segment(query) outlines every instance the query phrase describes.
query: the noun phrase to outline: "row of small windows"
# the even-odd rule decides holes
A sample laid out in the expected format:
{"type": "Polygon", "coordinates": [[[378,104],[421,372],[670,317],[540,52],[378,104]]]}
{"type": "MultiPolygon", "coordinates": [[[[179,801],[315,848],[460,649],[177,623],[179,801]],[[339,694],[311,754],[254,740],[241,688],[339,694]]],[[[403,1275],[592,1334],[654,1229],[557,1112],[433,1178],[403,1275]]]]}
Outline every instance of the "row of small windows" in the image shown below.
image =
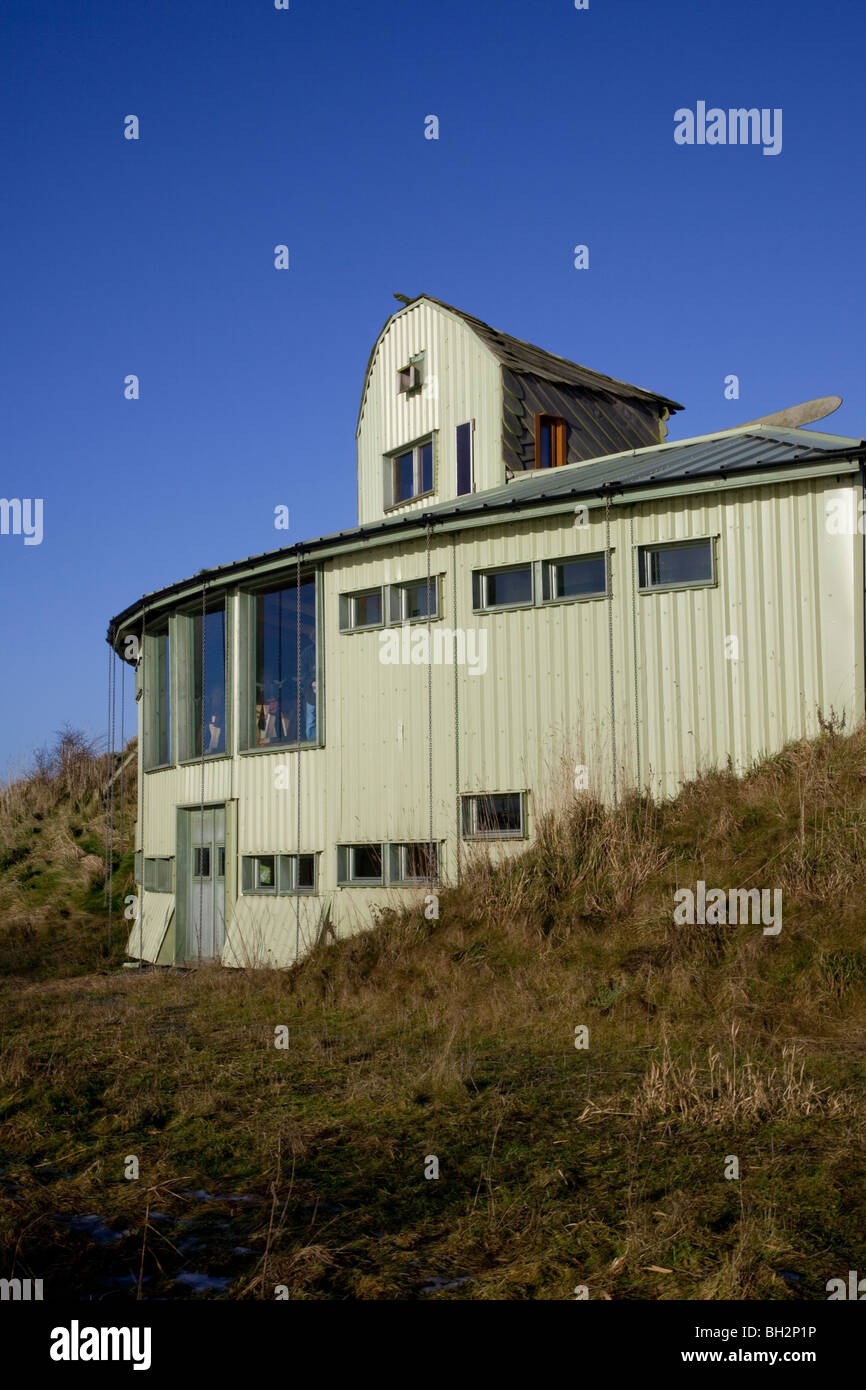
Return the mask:
{"type": "MultiPolygon", "coordinates": [[[[242,639],[238,743],[242,749],[320,744],[318,611],[316,579],[312,577],[300,583],[241,595],[242,639]]],[[[224,603],[205,612],[176,614],[172,647],[168,622],[147,632],[144,643],[147,684],[144,725],[144,759],[147,770],[197,758],[225,755],[229,745],[227,691],[227,617],[224,603]],[[177,719],[172,719],[172,699],[178,696],[177,719]],[[177,657],[177,670],[172,673],[172,651],[177,657]]],[[[605,551],[591,554],[477,570],[472,575],[473,609],[478,612],[607,597],[610,581],[605,551]]],[[[441,576],[434,576],[428,588],[426,578],[374,587],[339,596],[340,631],[351,632],[428,619],[438,619],[441,613],[441,576]]],[[[715,584],[714,546],[711,538],[638,547],[638,583],[640,592],[715,584]]]]}
{"type": "Polygon", "coordinates": [[[359,631],[395,624],[427,619],[438,619],[440,611],[440,576],[431,576],[429,588],[426,578],[418,581],[385,585],[340,595],[340,630],[344,632],[359,631]]]}
{"type": "MultiPolygon", "coordinates": [[[[607,597],[610,583],[606,552],[602,552],[476,570],[472,576],[472,608],[478,612],[607,597]]],[[[715,584],[713,544],[711,538],[638,547],[638,585],[640,592],[715,584]]],[[[340,595],[340,631],[354,632],[428,618],[428,585],[422,580],[411,583],[387,585],[340,595]]],[[[429,587],[431,620],[440,617],[440,576],[434,576],[429,587]]]]}
{"type": "MultiPolygon", "coordinates": [[[[337,845],[337,881],[339,886],[410,885],[439,878],[440,846],[426,842],[372,842],[337,845]]],[[[272,854],[242,855],[241,884],[243,894],[275,896],[318,892],[318,854],[272,854]]],[[[509,839],[526,837],[526,792],[464,795],[461,799],[461,826],[464,839],[509,839]]],[[[174,891],[172,857],[142,858],[140,850],[136,855],[136,879],[147,892],[170,893],[174,891]]],[[[195,880],[211,878],[211,847],[193,847],[193,876],[195,880]]],[[[225,878],[226,869],[225,846],[217,846],[216,877],[225,878]]]]}

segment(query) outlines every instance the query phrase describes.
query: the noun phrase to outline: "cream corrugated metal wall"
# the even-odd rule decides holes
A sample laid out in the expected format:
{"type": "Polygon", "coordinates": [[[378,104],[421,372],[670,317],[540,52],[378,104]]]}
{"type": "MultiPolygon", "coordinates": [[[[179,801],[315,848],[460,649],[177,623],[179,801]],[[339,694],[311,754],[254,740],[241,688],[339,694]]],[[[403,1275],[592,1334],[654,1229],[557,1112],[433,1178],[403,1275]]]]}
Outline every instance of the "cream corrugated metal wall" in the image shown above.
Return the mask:
{"type": "MultiPolygon", "coordinates": [[[[572,787],[575,763],[587,766],[590,786],[606,797],[611,791],[609,616],[612,620],[618,780],[671,795],[683,779],[730,756],[738,768],[791,738],[817,732],[819,708],[859,723],[864,705],[862,536],[829,536],[824,523],[826,498],[841,491],[835,480],[812,479],[610,506],[613,601],[593,600],[487,614],[471,612],[473,569],[602,551],[606,540],[604,507],[592,506],[588,526],[573,526],[573,512],[432,535],[431,573],[442,577],[443,625],[487,634],[485,674],[457,667],[458,743],[455,751],[455,667],[442,664],[433,668],[433,769],[434,839],[445,842],[444,875],[454,876],[458,794],[528,790],[530,833],[542,809],[572,787]],[[649,594],[637,593],[635,554],[642,543],[715,536],[718,585],[649,594]],[[726,655],[726,638],[738,640],[737,661],[726,655]]],[[[323,568],[325,748],[301,753],[301,852],[319,852],[319,887],[341,934],[369,922],[369,912],[402,896],[392,891],[336,888],[336,845],[347,841],[425,841],[429,832],[427,669],[425,665],[382,665],[380,632],[339,633],[339,594],[378,584],[426,577],[424,539],[326,561],[323,568]]],[[[254,753],[205,764],[205,801],[238,798],[238,853],[294,851],[297,843],[295,753],[254,753]],[[275,766],[288,765],[288,789],[275,789],[275,766]]],[[[241,898],[235,915],[244,950],[228,943],[226,961],[285,964],[295,957],[295,901],[241,898]]],[[[175,806],[197,805],[201,770],[195,766],[144,775],[143,851],[147,856],[174,854],[175,806]]],[[[302,945],[316,936],[322,901],[303,900],[302,945]]],[[[514,843],[494,852],[515,853],[514,843]]]]}
{"type": "Polygon", "coordinates": [[[370,373],[358,437],[358,514],[360,525],[383,518],[383,455],[436,431],[436,492],[422,501],[400,507],[401,514],[456,495],[456,426],[475,418],[475,470],[476,490],[501,485],[505,478],[501,444],[502,416],[502,389],[499,363],[466,324],[455,315],[422,301],[396,316],[381,339],[370,373]],[[414,354],[425,352],[425,388],[409,397],[396,391],[397,374],[414,354]]]}

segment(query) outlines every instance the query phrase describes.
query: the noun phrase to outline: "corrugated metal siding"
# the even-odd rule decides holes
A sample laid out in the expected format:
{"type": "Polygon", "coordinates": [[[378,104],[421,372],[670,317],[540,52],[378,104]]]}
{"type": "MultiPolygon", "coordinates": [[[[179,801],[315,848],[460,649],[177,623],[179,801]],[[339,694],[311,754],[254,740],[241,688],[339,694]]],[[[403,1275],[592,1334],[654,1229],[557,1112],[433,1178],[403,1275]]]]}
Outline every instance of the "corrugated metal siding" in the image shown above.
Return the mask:
{"type": "MultiPolygon", "coordinates": [[[[849,728],[863,715],[863,538],[829,536],[824,522],[826,499],[845,491],[836,481],[815,479],[667,500],[611,504],[614,682],[618,777],[666,795],[703,768],[730,758],[740,767],[791,738],[816,733],[819,709],[846,715],[849,728]],[[716,536],[718,586],[638,594],[634,548],[643,543],[716,536]],[[725,638],[739,639],[739,660],[726,660],[725,638]]],[[[431,573],[443,576],[443,625],[487,634],[487,671],[479,676],[457,667],[460,780],[455,769],[455,671],[452,665],[433,666],[433,773],[434,839],[445,842],[445,876],[455,868],[457,797],[462,792],[529,791],[531,832],[545,806],[572,790],[575,763],[587,765],[591,787],[607,797],[611,788],[609,613],[605,599],[486,614],[471,613],[473,569],[599,551],[605,548],[604,508],[592,508],[589,525],[575,528],[571,512],[432,537],[431,573]]],[[[412,541],[326,562],[324,570],[324,709],[327,747],[301,753],[301,852],[320,852],[320,901],[302,898],[302,941],[314,939],[325,902],[340,935],[369,920],[369,907],[418,898],[418,891],[337,889],[335,847],[340,842],[426,840],[429,830],[427,667],[382,665],[380,633],[339,634],[339,593],[397,580],[423,579],[426,569],[424,542],[412,541]]],[[[205,765],[205,801],[238,798],[239,853],[296,850],[296,753],[252,753],[205,765]],[[275,789],[274,768],[289,766],[288,790],[275,789]]],[[[225,956],[239,962],[244,951],[284,965],[295,957],[295,900],[240,897],[225,956]]],[[[175,805],[199,803],[200,767],[144,775],[143,853],[148,856],[174,853],[175,805]]],[[[520,851],[514,843],[493,846],[494,856],[520,851]]]]}
{"type": "Polygon", "coordinates": [[[437,430],[436,493],[422,502],[408,504],[387,515],[400,516],[456,494],[456,425],[475,418],[475,488],[495,487],[505,479],[501,453],[501,387],[498,362],[464,323],[424,301],[396,317],[382,338],[371,372],[358,438],[358,516],[361,525],[384,518],[383,456],[437,430]],[[410,396],[397,392],[397,374],[414,354],[425,352],[425,389],[410,396]]]}

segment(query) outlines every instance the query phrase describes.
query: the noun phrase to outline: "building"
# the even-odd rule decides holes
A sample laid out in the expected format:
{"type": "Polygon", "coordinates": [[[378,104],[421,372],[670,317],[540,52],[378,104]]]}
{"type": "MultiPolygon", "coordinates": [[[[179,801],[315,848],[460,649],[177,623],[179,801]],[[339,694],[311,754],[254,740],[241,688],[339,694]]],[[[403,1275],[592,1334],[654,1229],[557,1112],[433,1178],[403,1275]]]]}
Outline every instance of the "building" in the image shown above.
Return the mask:
{"type": "Polygon", "coordinates": [[[864,707],[863,441],[762,422],[668,444],[666,423],[678,403],[546,353],[425,295],[393,314],[376,341],[365,376],[357,426],[359,527],[209,570],[143,597],[110,622],[109,642],[135,668],[139,718],[139,800],[135,847],[140,910],[127,947],[132,957],[159,962],[217,958],[230,965],[288,965],[328,930],[339,936],[364,928],[382,906],[413,901],[436,913],[435,883],[457,880],[475,853],[516,853],[531,840],[543,810],[587,788],[609,799],[636,785],[662,797],[703,769],[729,762],[737,769],[794,737],[816,733],[822,714],[859,723],[864,707]]]}

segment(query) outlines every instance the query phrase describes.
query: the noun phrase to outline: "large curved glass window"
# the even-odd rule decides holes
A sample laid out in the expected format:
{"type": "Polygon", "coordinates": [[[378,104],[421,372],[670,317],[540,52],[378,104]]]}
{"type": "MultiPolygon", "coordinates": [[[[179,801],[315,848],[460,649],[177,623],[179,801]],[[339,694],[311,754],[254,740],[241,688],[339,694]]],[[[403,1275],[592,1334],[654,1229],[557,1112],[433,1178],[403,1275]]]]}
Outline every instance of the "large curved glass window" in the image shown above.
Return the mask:
{"type": "Polygon", "coordinates": [[[294,584],[258,593],[255,598],[255,744],[260,747],[298,743],[315,743],[318,739],[318,677],[315,579],[302,581],[299,592],[294,584]]]}

